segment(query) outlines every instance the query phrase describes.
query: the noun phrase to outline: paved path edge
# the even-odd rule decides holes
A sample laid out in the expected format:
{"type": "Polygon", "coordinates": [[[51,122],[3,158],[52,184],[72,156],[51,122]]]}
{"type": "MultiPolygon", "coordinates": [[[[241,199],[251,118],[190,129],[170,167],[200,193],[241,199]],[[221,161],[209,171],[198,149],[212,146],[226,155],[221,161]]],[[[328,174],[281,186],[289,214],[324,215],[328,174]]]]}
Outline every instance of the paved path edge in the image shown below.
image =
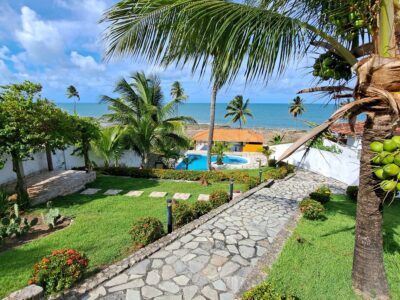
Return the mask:
{"type": "MultiPolygon", "coordinates": [[[[122,260],[107,267],[95,275],[90,277],[73,289],[65,291],[56,297],[52,297],[52,299],[79,299],[79,297],[94,289],[107,280],[121,273],[131,267],[135,264],[147,258],[154,253],[178,239],[189,233],[208,221],[217,216],[226,210],[252,195],[262,189],[267,188],[274,184],[275,180],[269,180],[236,197],[231,201],[217,208],[197,219],[176,230],[169,234],[139,250],[122,260]]],[[[278,181],[284,181],[291,177],[292,173],[287,178],[278,181]]]]}

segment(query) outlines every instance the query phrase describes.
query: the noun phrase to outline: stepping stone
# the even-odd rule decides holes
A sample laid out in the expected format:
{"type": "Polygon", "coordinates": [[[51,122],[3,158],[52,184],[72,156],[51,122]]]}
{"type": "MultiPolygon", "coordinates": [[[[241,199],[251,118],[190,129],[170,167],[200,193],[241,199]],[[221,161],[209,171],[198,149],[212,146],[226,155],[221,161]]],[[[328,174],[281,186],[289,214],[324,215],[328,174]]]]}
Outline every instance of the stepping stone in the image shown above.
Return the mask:
{"type": "Polygon", "coordinates": [[[82,195],[93,195],[100,191],[100,189],[90,188],[88,188],[81,192],[82,195]]]}
{"type": "Polygon", "coordinates": [[[209,199],[210,195],[208,194],[200,194],[198,197],[198,201],[209,201],[209,199]]]}
{"type": "Polygon", "coordinates": [[[173,199],[178,200],[188,200],[190,198],[191,194],[189,193],[176,193],[173,195],[173,199]]]}
{"type": "Polygon", "coordinates": [[[122,190],[111,189],[107,190],[104,194],[105,195],[116,195],[120,193],[121,191],[122,193],[122,190]]]}
{"type": "Polygon", "coordinates": [[[125,195],[125,196],[132,197],[139,197],[145,192],[143,191],[130,191],[126,194],[125,195]]]}
{"type": "Polygon", "coordinates": [[[166,196],[167,194],[167,192],[151,192],[149,196],[149,197],[156,198],[161,198],[166,196]]]}

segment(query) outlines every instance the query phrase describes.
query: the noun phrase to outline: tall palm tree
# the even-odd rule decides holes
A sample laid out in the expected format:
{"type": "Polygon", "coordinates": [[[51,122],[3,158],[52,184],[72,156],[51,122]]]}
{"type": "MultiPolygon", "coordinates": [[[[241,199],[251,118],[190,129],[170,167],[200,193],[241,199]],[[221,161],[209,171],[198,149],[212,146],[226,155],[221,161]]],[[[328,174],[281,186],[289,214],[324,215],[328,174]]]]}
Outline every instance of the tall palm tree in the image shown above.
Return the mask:
{"type": "Polygon", "coordinates": [[[369,163],[373,155],[369,150],[369,145],[373,140],[381,139],[392,134],[394,126],[400,119],[400,100],[396,93],[400,88],[400,84],[396,81],[400,76],[400,60],[395,56],[399,49],[400,31],[397,2],[390,0],[371,1],[367,0],[352,1],[330,0],[262,0],[245,2],[212,0],[158,0],[154,1],[142,0],[125,0],[116,4],[105,13],[104,21],[109,22],[106,35],[106,56],[110,58],[122,55],[136,57],[142,55],[156,63],[169,64],[191,65],[193,71],[199,71],[201,75],[211,69],[213,82],[223,74],[224,82],[231,83],[242,69],[247,80],[258,78],[268,80],[273,74],[282,74],[290,63],[316,48],[333,52],[354,69],[357,76],[357,82],[353,93],[354,101],[342,107],[325,122],[295,143],[280,159],[286,158],[302,145],[322,132],[348,112],[353,116],[366,112],[368,117],[364,129],[360,176],[360,190],[357,203],[357,219],[352,277],[354,290],[367,297],[373,295],[383,298],[388,298],[388,286],[383,264],[382,211],[383,196],[374,189],[377,183],[369,163]],[[349,11],[356,11],[360,19],[354,22],[349,19],[349,11]],[[342,20],[346,18],[351,21],[343,26],[342,20]]]}
{"type": "Polygon", "coordinates": [[[304,104],[303,103],[303,99],[298,96],[296,96],[290,104],[289,107],[289,113],[295,118],[296,122],[296,128],[297,126],[297,117],[301,115],[302,115],[305,110],[304,104]]]}
{"type": "Polygon", "coordinates": [[[185,101],[189,98],[188,97],[185,93],[184,89],[179,81],[175,81],[172,85],[171,89],[170,94],[173,99],[177,99],[181,101],[185,101]]]}
{"type": "Polygon", "coordinates": [[[249,100],[248,98],[244,103],[243,100],[243,96],[241,95],[237,95],[230,102],[226,108],[227,113],[225,114],[224,118],[231,117],[232,124],[233,123],[239,122],[239,126],[241,130],[242,126],[242,121],[244,125],[247,121],[247,116],[253,117],[252,113],[251,115],[251,110],[248,108],[249,100]]]}
{"type": "Polygon", "coordinates": [[[70,98],[74,98],[74,114],[76,114],[76,102],[79,101],[80,101],[80,97],[79,93],[76,88],[72,85],[70,85],[67,89],[67,97],[70,98]]]}
{"type": "Polygon", "coordinates": [[[223,163],[223,159],[225,156],[225,152],[229,151],[230,149],[230,144],[226,142],[216,142],[213,148],[212,154],[216,155],[216,164],[218,165],[222,165],[223,163]]]}
{"type": "Polygon", "coordinates": [[[177,146],[183,147],[187,147],[188,141],[184,133],[184,123],[196,123],[192,117],[178,116],[175,113],[177,106],[181,103],[181,99],[174,99],[164,104],[164,99],[159,79],[155,76],[147,78],[143,72],[138,72],[131,75],[132,83],[128,83],[125,79],[121,79],[116,85],[115,92],[120,94],[120,98],[113,98],[105,95],[101,97],[102,101],[109,104],[108,108],[111,112],[102,117],[112,122],[117,122],[122,125],[126,126],[126,133],[125,140],[128,146],[138,154],[142,160],[141,164],[142,168],[148,168],[150,155],[160,153],[160,149],[165,148],[165,144],[172,143],[177,146]]]}

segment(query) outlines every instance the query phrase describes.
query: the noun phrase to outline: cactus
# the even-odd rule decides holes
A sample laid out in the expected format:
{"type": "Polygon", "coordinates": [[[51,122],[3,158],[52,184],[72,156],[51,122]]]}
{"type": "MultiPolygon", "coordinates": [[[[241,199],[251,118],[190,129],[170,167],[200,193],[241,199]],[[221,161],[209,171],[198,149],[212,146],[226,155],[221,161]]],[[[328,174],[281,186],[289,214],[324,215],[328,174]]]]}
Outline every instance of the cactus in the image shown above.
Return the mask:
{"type": "Polygon", "coordinates": [[[49,227],[50,228],[54,228],[56,224],[56,223],[61,216],[59,210],[60,209],[56,209],[50,208],[52,209],[49,209],[48,213],[44,215],[45,214],[42,214],[42,218],[45,224],[46,223],[49,227]]]}
{"type": "Polygon", "coordinates": [[[6,237],[10,237],[14,235],[18,237],[25,234],[29,231],[31,227],[36,225],[39,219],[35,218],[29,221],[25,218],[21,218],[19,214],[19,208],[17,204],[14,205],[14,210],[9,217],[5,217],[1,219],[0,235],[2,239],[6,237]]]}

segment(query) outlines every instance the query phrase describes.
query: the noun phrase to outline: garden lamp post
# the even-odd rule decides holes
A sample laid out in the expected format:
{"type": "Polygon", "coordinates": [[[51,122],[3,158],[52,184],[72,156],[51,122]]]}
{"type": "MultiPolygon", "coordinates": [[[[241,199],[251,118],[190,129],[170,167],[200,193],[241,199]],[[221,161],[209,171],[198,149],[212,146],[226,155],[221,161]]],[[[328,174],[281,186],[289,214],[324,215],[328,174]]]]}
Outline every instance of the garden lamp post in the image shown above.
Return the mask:
{"type": "Polygon", "coordinates": [[[230,180],[229,191],[229,200],[231,201],[233,198],[233,194],[234,180],[232,179],[230,180]]]}
{"type": "Polygon", "coordinates": [[[167,227],[168,233],[172,233],[173,222],[172,215],[172,199],[167,199],[167,227]]]}

